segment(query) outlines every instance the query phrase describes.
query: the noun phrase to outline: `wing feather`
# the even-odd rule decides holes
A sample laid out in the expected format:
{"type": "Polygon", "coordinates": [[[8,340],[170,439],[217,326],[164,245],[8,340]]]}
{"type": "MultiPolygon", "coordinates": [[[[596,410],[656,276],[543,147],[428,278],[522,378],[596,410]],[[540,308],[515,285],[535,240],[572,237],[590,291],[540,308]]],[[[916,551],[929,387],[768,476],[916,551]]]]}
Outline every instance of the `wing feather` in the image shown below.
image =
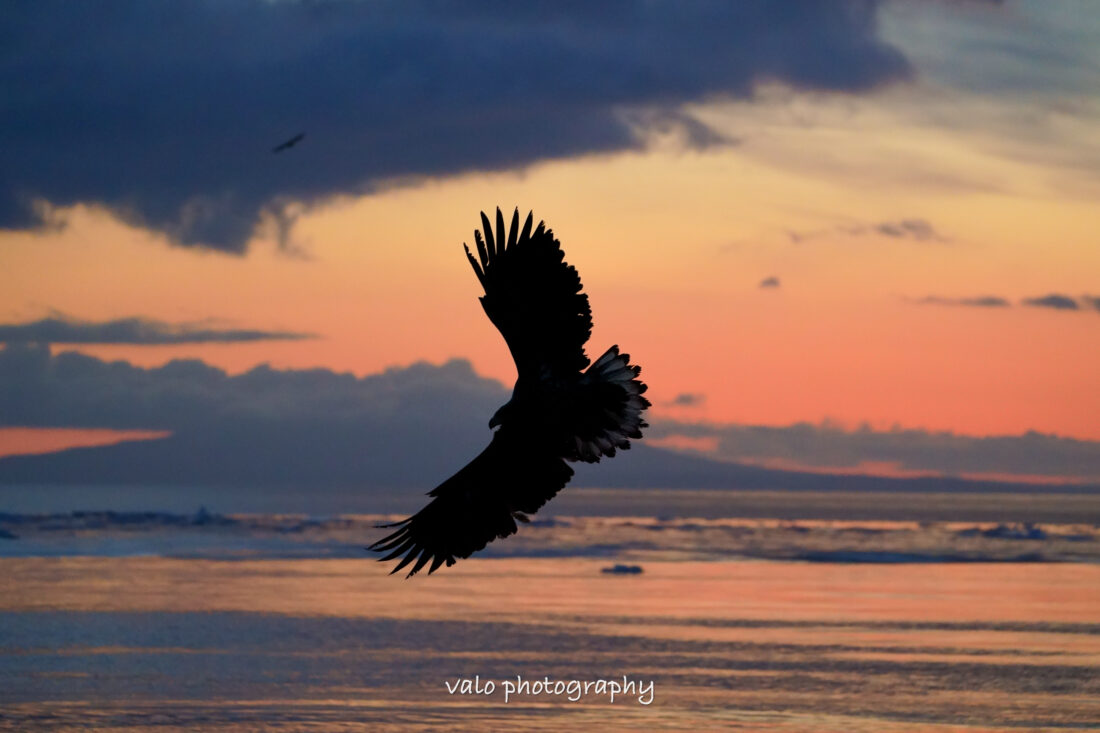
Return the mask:
{"type": "Polygon", "coordinates": [[[484,273],[480,265],[470,251],[469,247],[464,244],[465,253],[478,278],[479,281],[484,288],[485,282],[484,273]]]}
{"type": "Polygon", "coordinates": [[[444,564],[453,565],[457,558],[467,558],[495,539],[506,537],[516,532],[516,520],[526,521],[526,514],[534,513],[565,486],[574,473],[563,459],[540,445],[527,445],[509,430],[502,427],[485,450],[453,476],[429,493],[433,500],[412,517],[387,526],[396,530],[373,544],[368,548],[377,552],[388,552],[380,561],[401,560],[390,573],[395,573],[412,564],[408,577],[414,575],[430,562],[429,574],[444,564]]]}
{"type": "Polygon", "coordinates": [[[482,264],[481,269],[483,274],[485,265],[489,260],[488,250],[485,242],[484,242],[480,232],[475,229],[475,244],[482,264]]]}
{"type": "Polygon", "coordinates": [[[509,250],[517,244],[517,242],[519,231],[519,212],[517,207],[514,211],[509,230],[505,251],[509,250]]]}
{"type": "Polygon", "coordinates": [[[497,255],[500,255],[504,253],[506,248],[506,233],[504,229],[504,219],[501,211],[498,206],[496,213],[496,228],[497,255]]]}
{"type": "MultiPolygon", "coordinates": [[[[519,238],[519,242],[525,242],[530,239],[533,220],[533,212],[529,212],[522,231],[519,238]]],[[[518,207],[517,212],[518,214],[518,207]]]]}
{"type": "Polygon", "coordinates": [[[520,377],[541,374],[545,370],[571,372],[583,370],[590,363],[583,350],[592,330],[591,310],[576,269],[566,263],[559,242],[541,220],[532,233],[533,214],[529,213],[521,232],[518,208],[514,211],[509,229],[505,230],[504,216],[498,207],[495,218],[496,228],[495,236],[488,214],[481,213],[485,244],[482,246],[482,233],[474,231],[480,263],[472,263],[485,292],[481,299],[486,314],[502,334],[516,363],[520,377]]]}
{"type": "MultiPolygon", "coordinates": [[[[489,259],[495,258],[496,254],[495,240],[492,229],[488,216],[483,212],[480,213],[483,225],[484,235],[486,240],[489,259]]],[[[482,258],[483,267],[487,265],[488,260],[482,258]]],[[[475,229],[475,237],[479,236],[475,229]]]]}

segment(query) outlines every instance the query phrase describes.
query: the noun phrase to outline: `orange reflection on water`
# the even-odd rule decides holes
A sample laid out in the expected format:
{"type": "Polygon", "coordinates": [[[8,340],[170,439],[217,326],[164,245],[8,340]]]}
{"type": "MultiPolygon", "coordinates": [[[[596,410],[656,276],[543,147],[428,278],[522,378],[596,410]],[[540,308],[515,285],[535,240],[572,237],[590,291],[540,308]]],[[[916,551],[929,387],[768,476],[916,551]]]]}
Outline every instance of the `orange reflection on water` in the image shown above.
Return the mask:
{"type": "Polygon", "coordinates": [[[0,559],[0,611],[198,612],[189,636],[167,635],[139,644],[122,637],[79,636],[78,643],[18,650],[8,659],[35,674],[67,675],[81,667],[130,671],[88,689],[109,691],[109,701],[89,700],[70,710],[67,702],[18,700],[4,711],[23,720],[71,721],[73,730],[92,722],[177,720],[180,732],[211,720],[245,721],[265,730],[302,729],[302,721],[317,722],[320,729],[388,730],[396,710],[413,729],[430,730],[437,720],[459,720],[469,729],[528,730],[535,708],[548,715],[546,729],[656,730],[925,731],[1004,729],[986,725],[1090,727],[1100,718],[1090,671],[1100,660],[1100,565],[1010,563],[864,565],[796,562],[647,562],[641,575],[604,575],[605,560],[568,558],[474,559],[414,580],[387,576],[387,566],[364,559],[219,561],[190,559],[65,557],[0,559]],[[418,631],[397,632],[377,645],[320,644],[316,635],[346,633],[346,623],[311,624],[295,643],[270,652],[246,647],[265,667],[223,710],[189,699],[143,699],[129,689],[146,669],[162,670],[188,657],[203,671],[241,663],[241,648],[210,643],[242,623],[259,625],[260,649],[266,646],[265,628],[277,616],[515,623],[491,631],[504,641],[484,647],[457,627],[422,645],[418,631]],[[495,670],[498,677],[521,672],[574,676],[622,671],[640,679],[659,680],[659,703],[647,709],[583,703],[539,708],[541,699],[510,707],[445,695],[440,678],[495,670]],[[200,614],[219,610],[255,614],[235,621],[200,614]],[[324,673],[325,684],[298,675],[298,664],[324,673]],[[538,644],[510,643],[507,637],[520,628],[538,644]],[[378,713],[357,704],[378,700],[378,713]],[[272,691],[267,673],[284,681],[272,691]],[[558,645],[573,638],[568,654],[558,645]],[[405,681],[388,682],[391,670],[405,681]],[[58,655],[75,662],[55,665],[58,655]],[[213,636],[194,635],[210,626],[213,636]]]}
{"type": "Polygon", "coordinates": [[[387,576],[387,566],[367,560],[333,559],[230,561],[139,557],[4,558],[0,588],[0,610],[106,610],[203,611],[226,610],[357,617],[436,618],[494,618],[572,615],[588,616],[845,621],[892,621],[1100,623],[1100,567],[1084,564],[957,563],[917,565],[842,564],[785,562],[698,562],[648,563],[642,576],[614,576],[599,572],[608,562],[592,559],[472,559],[430,575],[408,579],[387,576]]]}

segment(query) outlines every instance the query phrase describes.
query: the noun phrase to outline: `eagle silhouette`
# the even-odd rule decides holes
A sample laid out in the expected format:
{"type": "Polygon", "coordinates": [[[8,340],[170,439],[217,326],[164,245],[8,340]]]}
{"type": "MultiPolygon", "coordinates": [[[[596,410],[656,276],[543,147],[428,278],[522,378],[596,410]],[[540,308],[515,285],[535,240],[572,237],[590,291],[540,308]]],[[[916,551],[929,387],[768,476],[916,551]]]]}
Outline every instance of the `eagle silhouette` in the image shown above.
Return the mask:
{"type": "Polygon", "coordinates": [[[305,137],[305,133],[302,132],[272,148],[271,153],[278,153],[291,148],[299,143],[305,137]]]}
{"type": "Polygon", "coordinates": [[[591,364],[583,349],[592,332],[591,310],[576,269],[566,263],[559,242],[542,221],[532,232],[533,215],[529,213],[521,231],[517,207],[508,230],[498,207],[495,237],[488,216],[481,212],[484,235],[474,230],[477,259],[464,243],[465,252],[486,294],[479,298],[486,313],[504,337],[516,365],[517,378],[511,398],[488,421],[493,433],[488,448],[428,494],[434,499],[410,518],[380,527],[397,529],[367,549],[387,553],[380,562],[401,558],[391,575],[413,562],[409,578],[430,562],[429,573],[481,550],[492,540],[506,537],[561,490],[574,474],[569,461],[595,462],[630,447],[630,439],[642,438],[643,412],[651,403],[642,395],[648,387],[637,378],[642,370],[614,345],[591,364]]]}

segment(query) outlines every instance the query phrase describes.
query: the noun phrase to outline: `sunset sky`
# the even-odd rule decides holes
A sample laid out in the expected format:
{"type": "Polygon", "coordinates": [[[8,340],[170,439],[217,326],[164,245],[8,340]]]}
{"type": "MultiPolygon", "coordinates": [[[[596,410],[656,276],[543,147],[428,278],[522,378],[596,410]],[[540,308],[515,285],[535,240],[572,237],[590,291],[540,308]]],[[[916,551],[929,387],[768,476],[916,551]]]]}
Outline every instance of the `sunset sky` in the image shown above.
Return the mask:
{"type": "MultiPolygon", "coordinates": [[[[365,377],[393,367],[467,359],[477,374],[511,386],[516,372],[503,341],[480,309],[480,287],[462,252],[484,210],[532,210],[554,230],[590,297],[595,323],[589,356],[616,342],[642,366],[652,402],[653,442],[766,466],[1100,481],[1100,14],[1090,2],[806,2],[549,4],[325,2],[243,1],[214,4],[121,2],[27,4],[0,19],[0,138],[0,337],[10,358],[39,344],[145,368],[193,358],[237,376],[265,363],[277,370],[322,369],[365,377]],[[992,435],[1004,440],[985,462],[952,462],[992,435]],[[305,139],[277,155],[270,149],[301,131],[305,139]]],[[[24,386],[11,376],[0,390],[0,456],[89,440],[79,427],[172,432],[171,420],[121,418],[15,405],[24,386]]]]}

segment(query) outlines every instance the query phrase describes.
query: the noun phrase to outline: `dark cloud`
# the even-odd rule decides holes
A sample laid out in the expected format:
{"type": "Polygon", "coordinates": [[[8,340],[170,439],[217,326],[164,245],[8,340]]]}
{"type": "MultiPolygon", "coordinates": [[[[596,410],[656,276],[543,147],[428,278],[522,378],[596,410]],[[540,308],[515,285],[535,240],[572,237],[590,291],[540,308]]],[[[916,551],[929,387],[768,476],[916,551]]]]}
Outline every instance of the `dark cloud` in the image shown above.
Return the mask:
{"type": "Polygon", "coordinates": [[[698,393],[680,393],[669,403],[673,406],[692,407],[701,405],[705,400],[705,395],[698,393]]]}
{"type": "Polygon", "coordinates": [[[684,2],[536,3],[389,1],[272,2],[260,0],[209,3],[120,0],[90,3],[43,0],[6,7],[0,25],[0,138],[0,227],[20,229],[37,226],[36,202],[101,204],[130,222],[166,233],[174,242],[241,252],[262,217],[285,215],[287,202],[314,203],[334,195],[367,193],[391,181],[477,170],[507,170],[540,160],[640,147],[647,131],[637,126],[677,127],[691,146],[722,142],[706,126],[680,112],[684,104],[716,97],[747,97],[761,79],[807,89],[857,92],[911,76],[908,60],[877,36],[878,3],[872,0],[684,2]],[[307,136],[295,147],[273,156],[271,148],[302,130],[307,136]]]}
{"type": "Polygon", "coordinates": [[[760,281],[758,287],[763,288],[780,288],[780,281],[778,277],[774,276],[770,276],[760,281]]]}
{"type": "Polygon", "coordinates": [[[1007,299],[997,296],[985,296],[952,298],[937,296],[928,296],[912,301],[921,304],[993,308],[1008,307],[1011,305],[1007,299]]]}
{"type": "Polygon", "coordinates": [[[1038,307],[1048,308],[1058,310],[1079,310],[1080,308],[1076,300],[1068,296],[1060,294],[1050,294],[1040,297],[1026,298],[1021,301],[1024,305],[1038,307]]]}
{"type": "Polygon", "coordinates": [[[152,345],[195,343],[227,343],[269,340],[292,340],[314,338],[312,334],[291,332],[232,329],[213,329],[194,324],[173,324],[137,317],[100,322],[89,322],[62,316],[54,316],[23,324],[0,324],[0,343],[14,344],[45,343],[78,344],[119,344],[152,345]]]}
{"type": "Polygon", "coordinates": [[[107,362],[72,351],[51,356],[47,345],[9,345],[0,351],[0,425],[93,427],[180,430],[268,420],[304,424],[329,423],[347,425],[366,420],[388,425],[437,422],[443,412],[477,416],[472,422],[453,422],[446,428],[484,426],[495,409],[509,397],[500,382],[476,376],[467,360],[454,360],[438,367],[422,362],[362,378],[321,369],[282,371],[263,365],[234,377],[199,360],[174,360],[161,367],[145,369],[125,362],[107,362]]]}
{"type": "MultiPolygon", "coordinates": [[[[0,351],[0,426],[137,428],[171,431],[168,438],[73,450],[47,455],[0,458],[0,484],[127,484],[138,498],[150,486],[240,486],[263,493],[300,490],[313,499],[325,487],[343,487],[361,498],[364,488],[379,496],[393,489],[427,491],[479,453],[491,438],[487,419],[510,395],[501,383],[476,375],[467,361],[456,359],[441,365],[419,363],[360,378],[323,369],[282,371],[263,366],[233,377],[199,361],[176,361],[150,370],[69,352],[51,356],[47,346],[10,345],[0,351]]],[[[784,457],[806,465],[855,466],[862,460],[894,459],[919,466],[938,456],[933,463],[1036,473],[1096,475],[1100,444],[1032,434],[1013,438],[974,439],[912,431],[846,433],[808,425],[785,428],[729,427],[659,421],[646,434],[656,438],[678,435],[717,438],[719,460],[640,444],[610,462],[578,467],[573,487],[745,488],[839,490],[1025,490],[1030,487],[938,477],[906,479],[784,471],[731,463],[730,457],[784,457]]]]}
{"type": "Polygon", "coordinates": [[[656,420],[646,435],[651,438],[676,436],[717,440],[717,448],[712,456],[731,461],[756,461],[777,460],[799,465],[855,470],[863,463],[889,463],[907,471],[932,471],[948,475],[971,474],[1040,475],[1097,481],[1100,477],[1100,441],[1086,441],[1033,432],[1015,436],[975,437],[912,429],[873,430],[867,427],[847,431],[836,426],[802,423],[781,427],[738,425],[716,425],[656,420]]]}
{"type": "Polygon", "coordinates": [[[477,376],[468,362],[456,359],[440,366],[419,363],[360,378],[323,369],[281,371],[262,365],[236,377],[196,360],[176,360],[158,368],[145,369],[123,362],[110,363],[72,352],[51,356],[48,346],[9,345],[0,352],[0,426],[136,428],[171,431],[171,438],[122,446],[116,451],[71,451],[30,469],[32,476],[44,476],[42,464],[71,479],[168,483],[185,479],[207,484],[359,483],[381,486],[437,483],[483,449],[490,438],[489,417],[510,395],[499,382],[477,376]]]}
{"type": "Polygon", "coordinates": [[[1100,296],[1096,296],[1084,295],[1081,299],[1085,306],[1093,309],[1100,312],[1100,296]]]}

